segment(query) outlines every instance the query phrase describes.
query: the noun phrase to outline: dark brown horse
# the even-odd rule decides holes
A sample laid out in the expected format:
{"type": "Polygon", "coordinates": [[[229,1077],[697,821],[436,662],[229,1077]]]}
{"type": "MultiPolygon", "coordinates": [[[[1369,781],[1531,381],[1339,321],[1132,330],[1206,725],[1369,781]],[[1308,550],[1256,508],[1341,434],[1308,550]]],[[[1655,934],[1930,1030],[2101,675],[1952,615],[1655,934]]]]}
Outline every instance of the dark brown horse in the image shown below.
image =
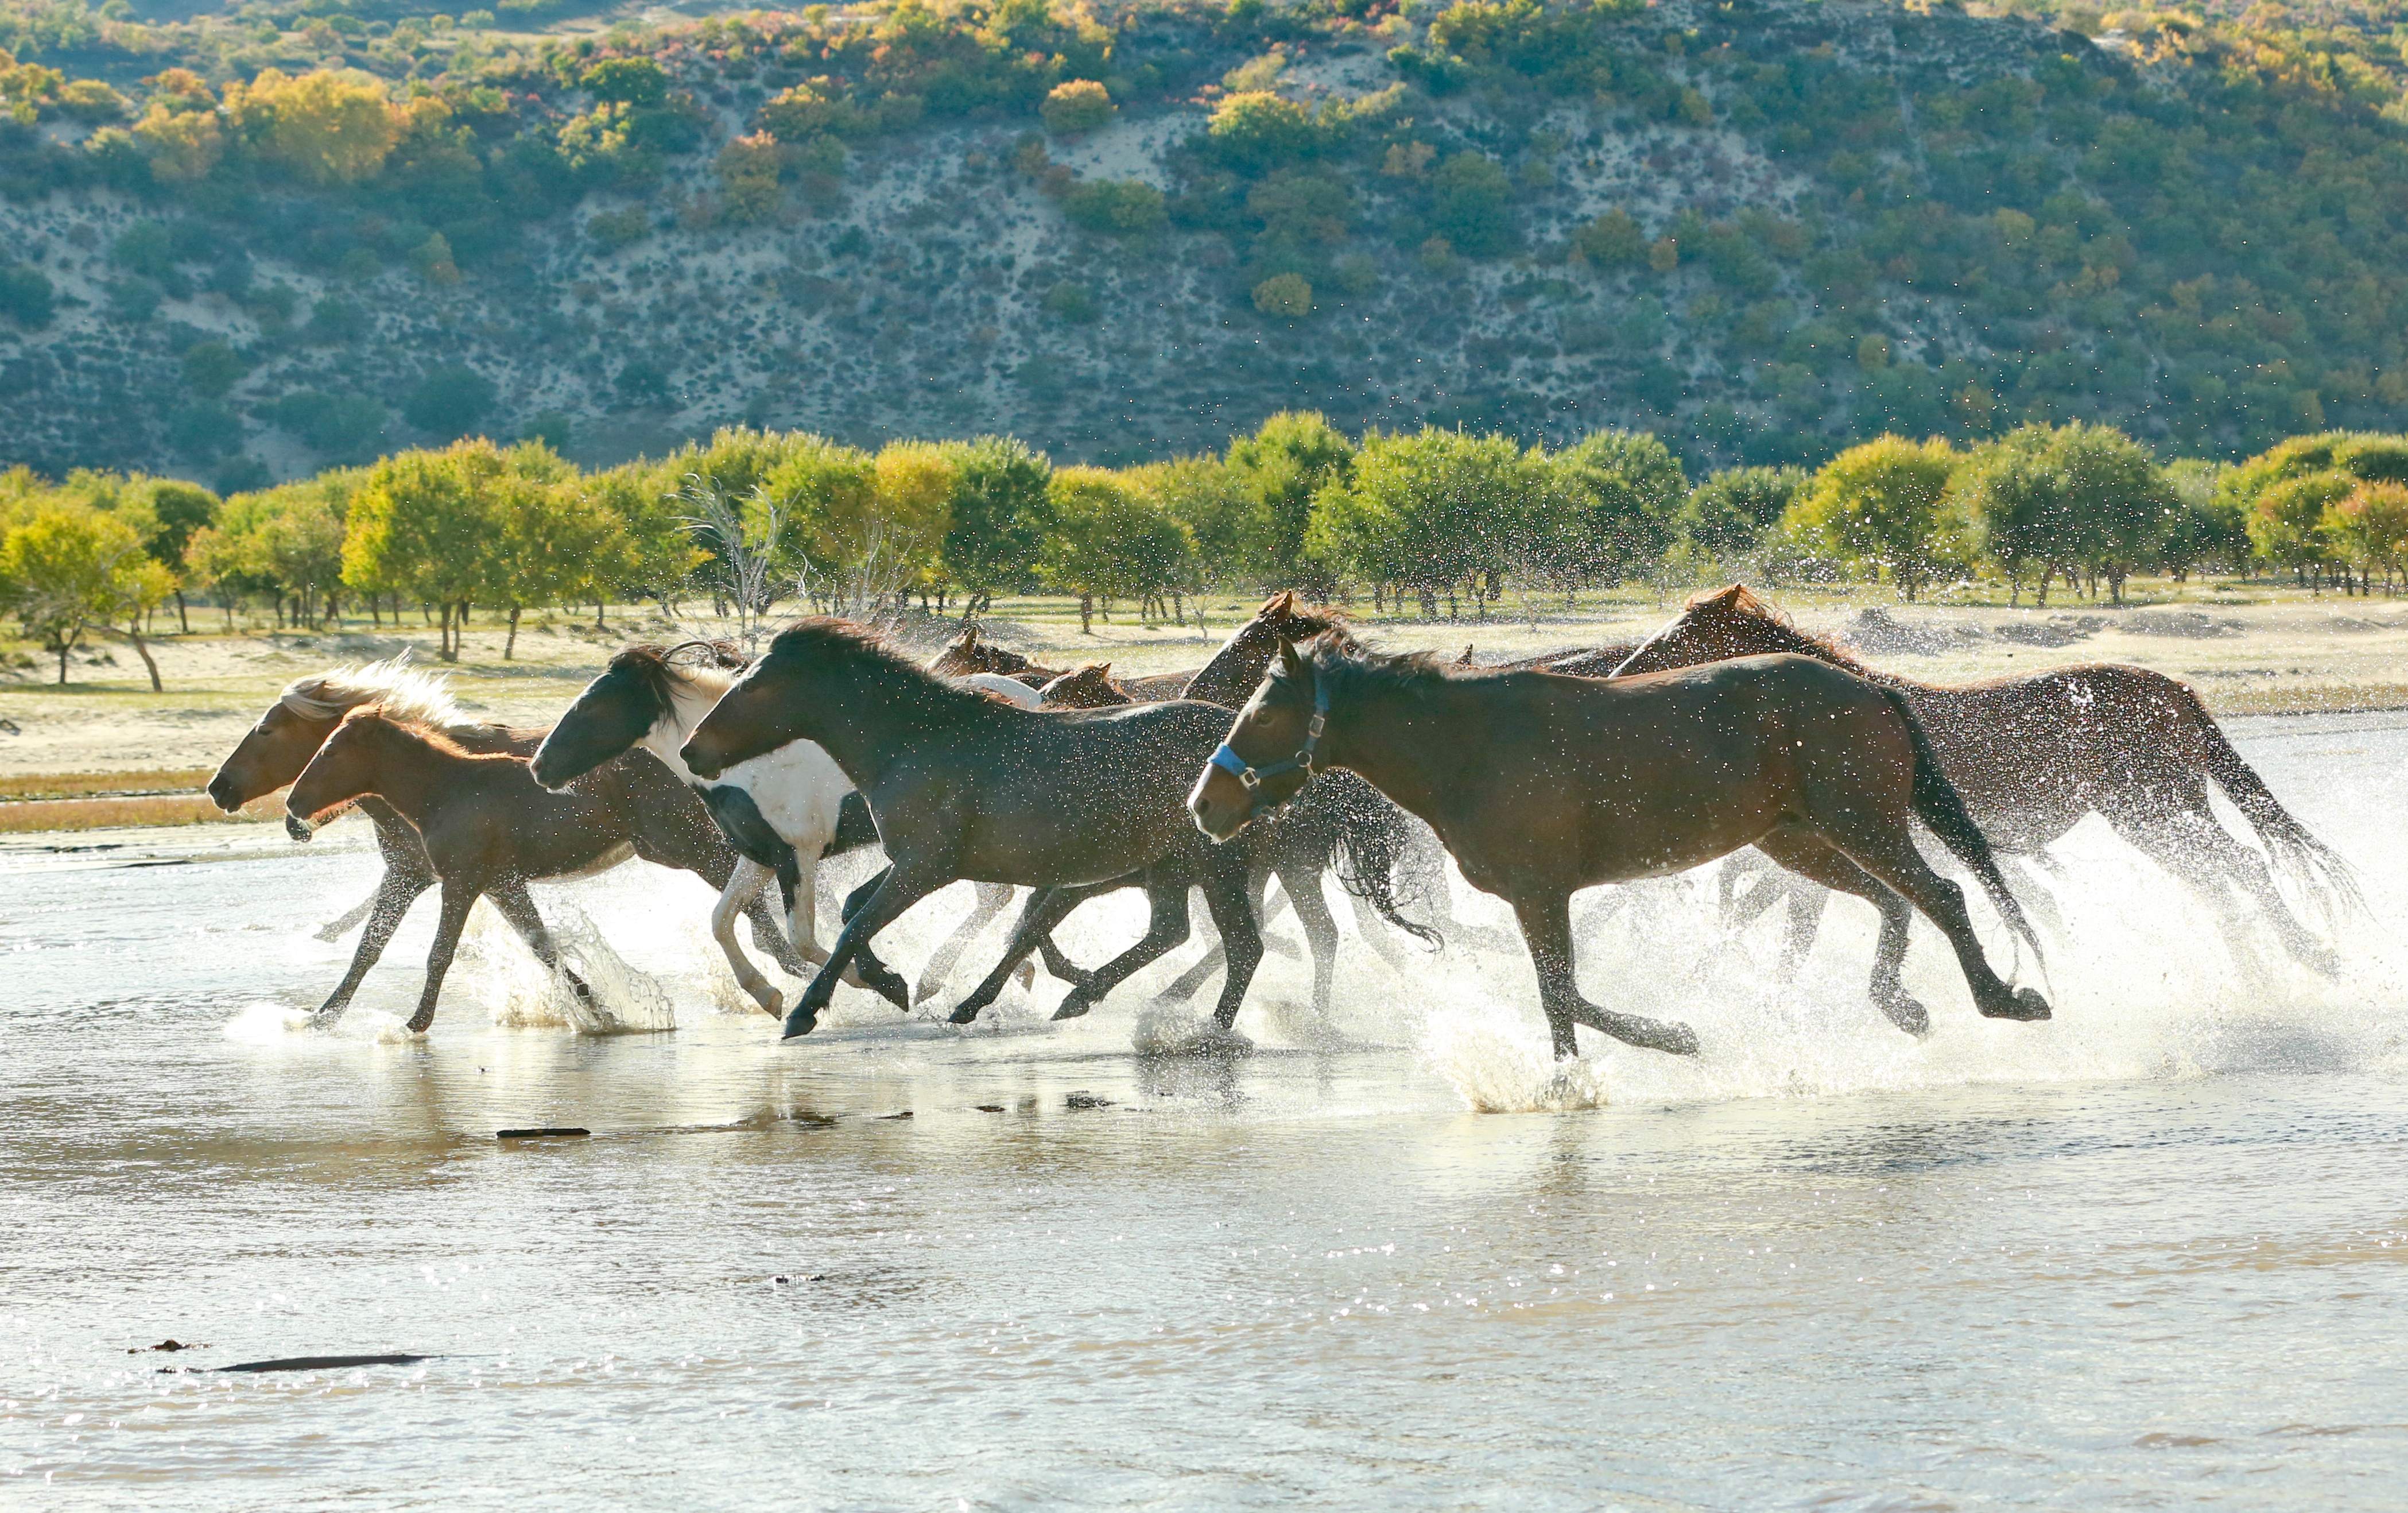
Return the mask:
{"type": "Polygon", "coordinates": [[[1227,711],[1183,699],[1098,711],[1028,711],[952,684],[889,650],[873,633],[843,620],[803,620],[784,630],[693,731],[681,754],[688,769],[705,779],[794,740],[815,741],[830,754],[867,801],[891,863],[848,913],[828,961],[786,1017],[787,1038],[809,1033],[831,996],[837,974],[867,943],[921,899],[958,879],[1038,886],[1005,958],[952,1016],[967,1023],[998,993],[1010,971],[1081,901],[1127,885],[1146,887],[1154,915],[1145,939],[1073,987],[1055,1017],[1075,1016],[1187,937],[1187,888],[1201,886],[1230,964],[1215,1016],[1223,1030],[1232,1025],[1263,949],[1245,892],[1251,848],[1214,848],[1196,834],[1182,807],[1189,771],[1219,737],[1227,711]]]}
{"type": "Polygon", "coordinates": [[[2304,928],[2283,901],[2265,859],[2227,831],[2210,804],[2210,788],[2220,788],[2248,821],[2276,864],[2331,910],[2358,906],[2357,887],[2345,863],[2288,813],[2233,747],[2190,686],[2145,668],[2112,663],[2086,663],[1954,685],[1923,683],[1869,667],[1823,639],[1808,635],[1741,584],[1693,597],[1680,616],[1634,651],[1618,670],[1630,675],[1776,651],[1809,656],[1900,694],[1922,720],[1941,764],[1977,823],[2002,853],[2033,853],[2057,841],[2090,813],[2102,815],[2120,836],[2230,918],[2234,891],[2255,901],[2282,944],[2298,960],[2328,975],[2338,969],[2336,955],[2304,928]]]}
{"type": "MultiPolygon", "coordinates": [[[[1512,904],[1535,965],[1556,1056],[1576,1055],[1575,1024],[1586,1024],[1635,1045],[1684,1054],[1697,1048],[1688,1028],[1602,1010],[1580,997],[1574,976],[1569,899],[1580,887],[1682,872],[1753,843],[1785,867],[1874,901],[1883,911],[1885,938],[1904,936],[1910,903],[1947,933],[1982,1015],[2011,1019],[2047,1018],[2049,1008],[2033,989],[2012,990],[1989,967],[1956,886],[1933,872],[1915,848],[1907,821],[1919,816],[1978,878],[2010,924],[2028,942],[2029,929],[1903,698],[1807,657],[1755,657],[1641,679],[1604,682],[1538,672],[1453,674],[1432,658],[1360,654],[1325,639],[1282,656],[1197,781],[1189,803],[1198,828],[1220,839],[1236,835],[1327,766],[1349,768],[1433,827],[1472,885],[1512,904]]],[[[1876,967],[1874,1001],[1901,1030],[1923,1033],[1927,1013],[1876,967]]]]}
{"type": "Polygon", "coordinates": [[[1041,689],[1046,683],[1065,675],[1068,670],[1041,668],[1025,656],[983,638],[975,624],[966,624],[957,637],[931,658],[927,670],[941,678],[956,679],[978,673],[998,673],[1041,689]]]}
{"type": "MultiPolygon", "coordinates": [[[[416,829],[440,890],[441,908],[419,1006],[408,1025],[413,1032],[427,1030],[467,915],[478,897],[488,897],[548,969],[558,965],[558,955],[526,889],[528,881],[589,874],[633,856],[697,872],[721,886],[738,860],[696,799],[648,754],[629,753],[557,793],[538,785],[523,756],[472,753],[435,729],[393,716],[375,705],[350,711],[310,760],[287,794],[287,815],[301,824],[370,795],[381,800],[416,829]]],[[[570,973],[571,985],[584,996],[584,984],[570,973]]]]}
{"type": "MultiPolygon", "coordinates": [[[[205,790],[220,808],[230,813],[296,780],[351,709],[374,704],[396,717],[439,730],[447,740],[469,753],[532,756],[548,733],[543,729],[519,729],[472,722],[453,703],[443,678],[413,669],[400,657],[354,669],[335,670],[293,681],[223,762],[205,790]]],[[[360,798],[355,807],[371,821],[385,868],[375,893],[351,918],[365,915],[366,922],[348,972],[318,1012],[322,1016],[340,1014],[385,949],[413,902],[437,881],[417,829],[382,799],[370,793],[360,798]]],[[[690,821],[703,813],[686,789],[655,759],[638,753],[619,780],[632,785],[638,801],[660,803],[673,820],[671,836],[692,831],[690,821]]],[[[738,860],[725,846],[710,844],[708,831],[695,831],[700,845],[669,841],[671,865],[694,872],[723,887],[738,860]]],[[[756,901],[745,911],[758,941],[795,976],[806,970],[763,902],[756,901]]],[[[309,839],[309,828],[288,817],[288,830],[298,840],[309,839]]]]}
{"type": "Polygon", "coordinates": [[[1111,677],[1111,663],[1089,663],[1076,670],[1061,674],[1043,684],[1039,690],[1045,707],[1059,709],[1091,709],[1121,707],[1138,701],[1138,696],[1111,677]]]}

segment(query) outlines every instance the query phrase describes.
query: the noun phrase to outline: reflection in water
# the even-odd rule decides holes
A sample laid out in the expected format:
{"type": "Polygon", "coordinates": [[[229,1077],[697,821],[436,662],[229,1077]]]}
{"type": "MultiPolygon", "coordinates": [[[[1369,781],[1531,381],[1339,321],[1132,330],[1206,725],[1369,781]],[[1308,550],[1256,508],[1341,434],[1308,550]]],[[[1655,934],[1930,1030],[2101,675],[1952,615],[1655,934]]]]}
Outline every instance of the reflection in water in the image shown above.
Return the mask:
{"type": "MultiPolygon", "coordinates": [[[[308,932],[366,891],[372,857],[319,849],[151,870],[48,866],[0,873],[9,997],[0,1067],[0,1479],[82,1506],[413,1505],[508,1499],[513,1506],[2387,1506],[2408,1454],[2397,1364],[2408,1341],[2399,953],[2400,721],[2356,721],[2352,757],[2330,757],[2329,721],[2259,726],[2249,756],[2367,869],[2379,922],[2353,927],[2339,985],[2264,963],[2098,835],[2067,845],[2053,1025],[1978,1023],[1930,941],[1909,962],[1939,1029],[1921,1045],[1889,1030],[1862,1001],[1871,921],[1842,915],[1794,987],[1777,983],[1778,921],[1732,944],[1714,937],[1704,886],[1670,883],[1634,928],[1610,920],[1582,964],[1593,997],[1692,1019],[1709,1046],[1694,1063],[1596,1046],[1569,1077],[1549,1064],[1525,963],[1455,951],[1399,976],[1350,943],[1336,1037],[1304,1025],[1301,964],[1270,959],[1240,1057],[1140,1054],[1140,1015],[1184,954],[1082,1022],[1048,1024],[1056,984],[960,1033],[846,992],[824,1032],[782,1048],[767,1017],[730,1013],[698,884],[638,867],[542,895],[548,914],[575,908],[676,1015],[675,1033],[601,1036],[525,1025],[549,990],[499,934],[458,972],[431,1037],[384,1039],[378,1016],[408,1011],[428,921],[413,920],[342,1028],[294,1030],[346,955],[308,932]],[[360,1352],[429,1355],[413,1364],[231,1377],[207,1368],[243,1361],[360,1352]],[[499,1128],[588,1127],[585,1140],[495,1142],[499,1128]]],[[[1132,900],[1082,913],[1067,941],[1088,962],[1141,929],[1132,900]]],[[[897,932],[891,957],[917,960],[964,904],[943,900],[897,932]]]]}

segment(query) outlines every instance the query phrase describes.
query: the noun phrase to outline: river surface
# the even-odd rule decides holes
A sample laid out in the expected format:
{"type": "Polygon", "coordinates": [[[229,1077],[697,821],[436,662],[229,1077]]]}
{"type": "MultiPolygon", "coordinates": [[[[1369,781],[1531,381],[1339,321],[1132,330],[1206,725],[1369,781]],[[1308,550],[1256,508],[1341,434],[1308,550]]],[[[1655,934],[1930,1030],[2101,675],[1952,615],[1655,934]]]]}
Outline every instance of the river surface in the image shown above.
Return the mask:
{"type": "MultiPolygon", "coordinates": [[[[1907,977],[1936,1022],[1918,1045],[1864,1004],[1872,912],[1843,901],[1795,981],[1779,973],[1779,921],[1722,937],[1707,875],[1581,900],[1589,996],[1695,1024],[1706,1051],[1684,1062],[1592,1040],[1570,1074],[1550,1067],[1527,963],[1475,931],[1398,972],[1350,936],[1333,1028],[1305,1013],[1302,968],[1274,956],[1242,1020],[1254,1055],[1179,1054],[1187,1012],[1153,1000],[1193,944],[1074,1025],[1044,1020],[1060,985],[1010,990],[995,1024],[955,1032],[846,992],[821,1032],[791,1047],[738,1001],[704,930],[707,889],[641,865],[538,893],[612,1005],[612,1022],[571,1024],[557,987],[481,915],[429,1037],[402,1035],[434,911],[425,901],[339,1028],[300,1026],[349,956],[310,932],[366,895],[377,865],[352,821],[308,847],[189,830],[108,851],[0,857],[0,1503],[11,1506],[681,1508],[2372,1508],[2408,1506],[2408,954],[2401,941],[2408,715],[2236,722],[2243,749],[2283,798],[2360,866],[2372,915],[2337,928],[2348,968],[2329,983],[2288,964],[2256,926],[2227,929],[2093,822],[2058,848],[2045,1026],[1981,1022],[1931,931],[1920,926],[1907,977]],[[251,1375],[207,1368],[277,1357],[422,1355],[414,1363],[251,1375]],[[585,1138],[496,1140],[530,1126],[581,1126],[585,1138]]],[[[1064,937],[1089,962],[1135,937],[1138,907],[1092,904],[1064,937]]],[[[948,894],[896,928],[886,953],[910,973],[968,903],[948,894]]],[[[1502,912],[1461,892],[1465,921],[1496,928],[1502,912]]]]}

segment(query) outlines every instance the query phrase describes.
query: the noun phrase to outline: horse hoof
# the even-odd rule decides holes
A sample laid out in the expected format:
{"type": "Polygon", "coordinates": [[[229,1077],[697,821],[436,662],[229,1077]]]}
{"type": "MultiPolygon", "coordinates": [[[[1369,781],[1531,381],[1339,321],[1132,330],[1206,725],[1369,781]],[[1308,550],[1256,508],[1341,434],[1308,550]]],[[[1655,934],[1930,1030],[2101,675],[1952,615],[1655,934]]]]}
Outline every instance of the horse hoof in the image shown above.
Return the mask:
{"type": "Polygon", "coordinates": [[[1699,1054],[1699,1043],[1694,1030],[1685,1025],[1674,1022],[1652,1026],[1649,1036],[1633,1044],[1678,1056],[1694,1056],[1699,1054]]]}
{"type": "Polygon", "coordinates": [[[757,989],[748,989],[762,1013],[772,1017],[781,1017],[783,1007],[782,995],[775,988],[765,987],[757,989]]]}
{"type": "Polygon", "coordinates": [[[900,977],[892,975],[888,978],[873,980],[869,985],[871,990],[886,1001],[900,1013],[910,1014],[912,1002],[908,986],[900,977]]]}
{"type": "Polygon", "coordinates": [[[2010,1004],[1993,1009],[1985,1007],[1982,1012],[1986,1016],[2027,1022],[2045,1021],[2052,1017],[2052,1011],[2046,1001],[2035,988],[2024,987],[2015,990],[2010,1004]]]}
{"type": "Polygon", "coordinates": [[[807,1004],[799,1004],[785,1018],[781,1027],[781,1041],[790,1041],[809,1035],[816,1026],[816,1011],[807,1004]]]}
{"type": "Polygon", "coordinates": [[[1091,1003],[1078,999],[1074,992],[1070,998],[1067,998],[1051,1017],[1056,1021],[1084,1016],[1090,1011],[1091,1003]]]}
{"type": "Polygon", "coordinates": [[[1918,1038],[1926,1037],[1930,1031],[1929,1016],[1925,1006],[1910,996],[1900,994],[1878,1005],[1885,1016],[1899,1030],[1918,1038]]]}
{"type": "Polygon", "coordinates": [[[984,1006],[981,1003],[966,1002],[954,1010],[948,1017],[947,1022],[955,1025],[966,1025],[975,1022],[984,1006]]]}

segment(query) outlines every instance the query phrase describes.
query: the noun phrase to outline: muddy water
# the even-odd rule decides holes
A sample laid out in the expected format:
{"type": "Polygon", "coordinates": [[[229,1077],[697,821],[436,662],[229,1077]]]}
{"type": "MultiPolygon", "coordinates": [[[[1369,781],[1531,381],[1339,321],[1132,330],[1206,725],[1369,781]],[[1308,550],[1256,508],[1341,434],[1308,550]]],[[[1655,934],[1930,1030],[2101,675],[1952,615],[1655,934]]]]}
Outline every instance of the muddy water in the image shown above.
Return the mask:
{"type": "MultiPolygon", "coordinates": [[[[29,1506],[1035,1507],[2399,1507],[2408,1441],[2408,950],[2399,943],[2407,716],[2247,725],[2243,747],[2281,794],[2361,864],[2376,918],[2344,929],[2350,969],[2328,984],[2179,895],[2101,830],[2062,846],[2048,973],[2060,1017],[2038,1028],[1976,1021],[1936,944],[1920,936],[1907,974],[1938,1025],[1918,1045],[1862,1003],[1870,911],[1842,905],[1800,978],[1780,979],[1776,922],[1722,940],[1705,878],[1633,890],[1588,925],[1590,996],[1694,1022],[1708,1048],[1693,1064],[1592,1044],[1579,1074],[1550,1069],[1525,963],[1470,944],[1398,972],[1350,939],[1334,1034],[1302,1014],[1300,967],[1274,957],[1242,1024],[1260,1049],[1235,1059],[1150,1053],[1188,1027],[1152,973],[1081,1024],[1045,1023],[1058,984],[1008,997],[996,1027],[954,1033],[849,994],[821,1034],[783,1048],[712,962],[700,885],[635,867],[539,896],[605,985],[617,1030],[673,1021],[674,1033],[590,1033],[505,934],[478,931],[429,1039],[401,1037],[428,921],[415,919],[338,1030],[294,1029],[347,956],[309,933],[366,893],[375,861],[341,840],[146,867],[126,851],[0,862],[0,1501],[29,1506]],[[202,1369],[265,1358],[394,1351],[429,1357],[411,1364],[248,1376],[202,1369]],[[500,1142],[497,1129],[584,1126],[587,1138],[500,1142]]],[[[944,898],[898,930],[890,957],[913,968],[968,901],[944,898]]],[[[1069,946],[1092,961],[1138,929],[1126,902],[1076,920],[1069,946]]]]}

